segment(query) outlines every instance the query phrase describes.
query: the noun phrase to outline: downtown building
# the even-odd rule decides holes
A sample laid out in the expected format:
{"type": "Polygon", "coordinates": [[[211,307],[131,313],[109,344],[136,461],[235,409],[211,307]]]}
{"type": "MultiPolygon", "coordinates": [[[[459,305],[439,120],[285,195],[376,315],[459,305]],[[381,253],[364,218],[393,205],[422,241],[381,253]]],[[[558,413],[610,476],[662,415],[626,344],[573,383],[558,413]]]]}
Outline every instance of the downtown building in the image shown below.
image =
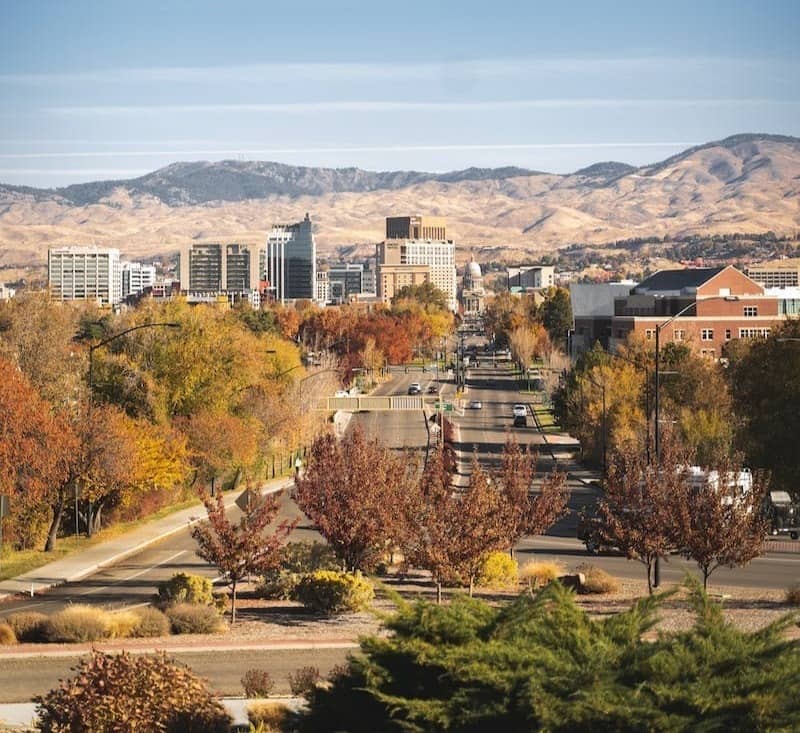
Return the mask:
{"type": "Polygon", "coordinates": [[[457,311],[457,284],[454,241],[443,239],[424,239],[388,236],[392,234],[413,234],[417,232],[435,232],[445,236],[446,232],[443,219],[428,217],[387,217],[387,239],[376,246],[377,270],[376,274],[377,298],[388,305],[402,287],[430,282],[445,294],[450,310],[457,311]],[[397,226],[394,222],[401,222],[403,226],[397,226]]]}
{"type": "Polygon", "coordinates": [[[248,300],[254,308],[260,305],[260,276],[261,250],[258,246],[236,243],[212,243],[193,243],[181,249],[179,261],[180,288],[190,302],[206,302],[248,300]]]}
{"type": "Polygon", "coordinates": [[[121,295],[123,300],[138,295],[148,288],[152,288],[156,280],[156,267],[152,264],[145,264],[138,262],[121,262],[121,295]]]}
{"type": "Polygon", "coordinates": [[[87,301],[96,303],[101,306],[116,306],[122,299],[122,283],[120,254],[118,249],[110,248],[68,246],[48,249],[48,290],[54,299],[62,301],[87,301]]]}
{"type": "Polygon", "coordinates": [[[309,216],[307,213],[302,221],[292,224],[275,224],[268,234],[262,264],[262,274],[268,282],[268,290],[272,299],[282,303],[299,299],[315,300],[317,293],[317,268],[316,245],[309,216]]]}

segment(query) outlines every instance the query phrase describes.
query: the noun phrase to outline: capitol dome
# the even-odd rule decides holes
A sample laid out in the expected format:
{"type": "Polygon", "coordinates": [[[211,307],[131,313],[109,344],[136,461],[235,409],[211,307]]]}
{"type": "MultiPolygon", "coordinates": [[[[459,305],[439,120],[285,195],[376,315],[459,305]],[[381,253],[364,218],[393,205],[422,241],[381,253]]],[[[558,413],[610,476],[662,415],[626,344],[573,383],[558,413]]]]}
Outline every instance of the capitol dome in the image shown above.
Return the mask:
{"type": "Polygon", "coordinates": [[[473,280],[482,277],[482,272],[480,267],[478,263],[473,259],[467,264],[469,275],[473,280]]]}

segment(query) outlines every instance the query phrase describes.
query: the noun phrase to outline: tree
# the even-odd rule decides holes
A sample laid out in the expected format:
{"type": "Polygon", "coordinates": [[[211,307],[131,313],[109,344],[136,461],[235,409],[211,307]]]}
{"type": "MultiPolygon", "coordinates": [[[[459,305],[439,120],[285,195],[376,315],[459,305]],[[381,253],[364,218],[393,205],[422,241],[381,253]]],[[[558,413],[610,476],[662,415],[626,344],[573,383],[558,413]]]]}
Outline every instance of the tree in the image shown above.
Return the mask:
{"type": "Polygon", "coordinates": [[[568,512],[569,492],[566,481],[566,474],[554,472],[544,478],[538,492],[532,496],[532,485],[535,474],[536,456],[531,454],[527,447],[524,452],[511,436],[504,446],[501,468],[497,475],[501,488],[504,501],[504,514],[503,525],[507,533],[509,546],[513,547],[523,536],[542,534],[568,512]]]}
{"type": "Polygon", "coordinates": [[[51,520],[49,497],[52,487],[61,485],[68,478],[70,461],[76,447],[75,437],[68,423],[42,398],[26,376],[10,361],[0,357],[0,495],[10,496],[11,516],[5,520],[6,538],[20,549],[32,548],[42,539],[51,520]]]}
{"type": "Polygon", "coordinates": [[[741,458],[723,460],[705,472],[700,486],[688,486],[678,516],[681,552],[684,556],[697,562],[703,577],[703,588],[707,588],[709,576],[720,566],[735,567],[743,566],[762,553],[764,540],[769,528],[769,521],[763,510],[768,488],[768,480],[763,473],[742,473],[741,458]]]}
{"type": "Polygon", "coordinates": [[[599,533],[601,541],[605,544],[616,547],[630,559],[639,560],[646,568],[649,593],[653,590],[653,568],[657,558],[680,546],[679,513],[687,491],[686,457],[679,452],[676,442],[668,435],[663,437],[659,461],[649,463],[642,451],[632,448],[616,451],[612,454],[603,496],[598,503],[599,533]]]}
{"type": "Polygon", "coordinates": [[[568,330],[573,327],[573,316],[569,291],[563,288],[551,287],[545,293],[545,299],[539,307],[539,316],[552,341],[557,344],[564,343],[568,330]]]}
{"type": "Polygon", "coordinates": [[[800,462],[798,458],[797,437],[800,433],[800,340],[800,320],[792,319],[767,339],[755,341],[739,359],[731,364],[729,376],[735,412],[740,422],[736,438],[738,444],[746,455],[749,465],[770,470],[773,487],[791,492],[797,499],[800,492],[800,462]],[[786,342],[778,339],[795,339],[786,342]]]}
{"type": "Polygon", "coordinates": [[[427,309],[428,308],[443,310],[447,310],[449,307],[446,294],[430,281],[426,281],[422,283],[414,285],[406,285],[400,288],[393,298],[392,303],[395,307],[400,306],[404,300],[416,301],[427,309]]]}
{"type": "Polygon", "coordinates": [[[436,589],[437,604],[441,604],[443,584],[453,581],[457,574],[456,560],[454,554],[461,501],[456,494],[453,482],[453,475],[446,464],[442,444],[432,452],[419,481],[411,484],[402,504],[404,525],[404,530],[401,534],[400,545],[406,566],[423,568],[431,573],[436,589]]]}
{"type": "Polygon", "coordinates": [[[313,442],[309,463],[304,475],[295,481],[295,500],[300,508],[318,528],[348,569],[369,571],[392,543],[397,540],[400,530],[398,510],[414,473],[414,463],[406,456],[396,454],[375,439],[367,439],[362,429],[358,425],[339,442],[332,434],[321,435],[313,442]]]}
{"type": "Polygon", "coordinates": [[[792,730],[800,728],[797,642],[784,638],[791,616],[755,632],[742,631],[724,619],[720,606],[712,602],[695,583],[690,585],[689,605],[695,622],[687,631],[660,634],[656,639],[646,638],[668,593],[646,598],[624,612],[597,619],[578,606],[572,594],[555,581],[533,598],[522,596],[503,608],[463,596],[442,607],[420,602],[404,605],[386,623],[389,634],[361,639],[361,652],[331,676],[330,684],[314,688],[300,723],[301,732],[396,733],[407,731],[605,731],[792,730]]]}
{"type": "Polygon", "coordinates": [[[162,731],[166,733],[224,733],[230,730],[231,720],[218,698],[209,691],[205,681],[197,677],[186,667],[169,659],[164,652],[154,655],[133,655],[124,651],[116,656],[94,650],[80,661],[72,678],[62,681],[59,687],[33,700],[37,706],[37,729],[46,733],[138,733],[145,731],[162,731]]]}
{"type": "MultiPolygon", "coordinates": [[[[282,547],[299,520],[283,520],[267,535],[264,530],[274,521],[279,509],[278,494],[253,497],[253,502],[236,523],[227,518],[222,491],[211,497],[204,491],[201,495],[208,515],[208,520],[193,527],[191,533],[198,545],[197,554],[203,559],[219,568],[231,589],[231,624],[236,622],[237,585],[247,576],[264,574],[280,565],[282,547]]],[[[248,487],[251,496],[255,493],[248,487]]]]}

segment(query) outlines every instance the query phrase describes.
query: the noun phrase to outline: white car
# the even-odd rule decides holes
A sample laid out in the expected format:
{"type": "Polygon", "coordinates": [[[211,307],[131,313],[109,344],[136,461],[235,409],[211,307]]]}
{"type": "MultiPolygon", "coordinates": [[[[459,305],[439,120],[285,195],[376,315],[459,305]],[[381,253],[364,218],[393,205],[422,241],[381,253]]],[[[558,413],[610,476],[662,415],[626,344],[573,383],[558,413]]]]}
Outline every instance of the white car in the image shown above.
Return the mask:
{"type": "Polygon", "coordinates": [[[525,404],[518,403],[513,406],[513,417],[527,417],[527,408],[525,404]]]}
{"type": "Polygon", "coordinates": [[[474,400],[469,403],[469,408],[472,409],[478,410],[482,409],[482,401],[478,400],[474,400]]]}
{"type": "Polygon", "coordinates": [[[414,382],[409,385],[408,391],[408,395],[416,395],[421,394],[422,390],[420,383],[414,382]]]}

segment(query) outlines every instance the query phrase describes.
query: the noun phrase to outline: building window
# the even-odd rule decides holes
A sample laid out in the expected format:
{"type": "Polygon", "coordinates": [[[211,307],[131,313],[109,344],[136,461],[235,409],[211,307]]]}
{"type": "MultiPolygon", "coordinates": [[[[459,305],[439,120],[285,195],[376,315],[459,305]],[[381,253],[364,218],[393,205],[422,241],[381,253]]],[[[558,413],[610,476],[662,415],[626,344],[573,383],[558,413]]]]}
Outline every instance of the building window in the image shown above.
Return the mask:
{"type": "Polygon", "coordinates": [[[714,335],[713,329],[701,329],[701,341],[713,341],[714,335]]]}
{"type": "Polygon", "coordinates": [[[743,313],[745,317],[758,317],[758,306],[744,306],[743,313]]]}
{"type": "Polygon", "coordinates": [[[750,339],[755,338],[766,338],[770,335],[771,328],[739,328],[739,338],[746,338],[750,339]]]}
{"type": "Polygon", "coordinates": [[[711,348],[707,348],[705,349],[701,349],[700,353],[702,357],[710,359],[715,359],[715,349],[711,348]]]}
{"type": "Polygon", "coordinates": [[[677,342],[681,342],[685,340],[685,329],[675,329],[673,332],[673,340],[677,342]]]}
{"type": "Polygon", "coordinates": [[[646,329],[645,332],[645,336],[646,340],[653,340],[655,337],[655,329],[646,329]]]}
{"type": "Polygon", "coordinates": [[[731,329],[725,329],[725,340],[727,341],[731,339],[732,335],[731,329]]]}

